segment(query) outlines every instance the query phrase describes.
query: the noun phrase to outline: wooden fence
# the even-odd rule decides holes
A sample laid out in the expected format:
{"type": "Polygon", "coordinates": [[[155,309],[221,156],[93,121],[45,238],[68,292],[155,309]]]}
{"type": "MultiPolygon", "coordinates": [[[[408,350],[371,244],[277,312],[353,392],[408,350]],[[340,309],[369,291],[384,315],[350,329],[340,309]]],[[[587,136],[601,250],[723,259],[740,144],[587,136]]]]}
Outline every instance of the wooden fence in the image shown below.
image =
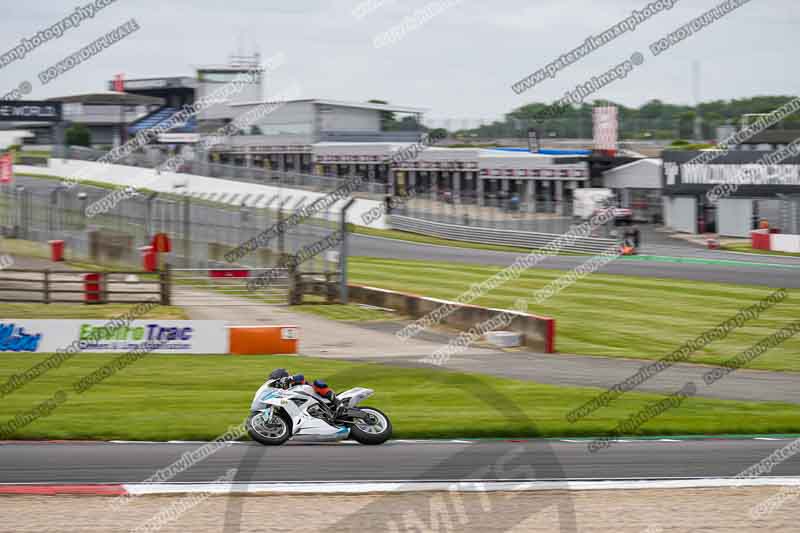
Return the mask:
{"type": "Polygon", "coordinates": [[[104,272],[68,270],[40,270],[7,268],[0,271],[0,302],[33,303],[78,303],[95,304],[118,303],[141,303],[159,300],[161,305],[170,305],[171,297],[171,277],[169,269],[153,273],[138,271],[108,271],[104,272]]]}

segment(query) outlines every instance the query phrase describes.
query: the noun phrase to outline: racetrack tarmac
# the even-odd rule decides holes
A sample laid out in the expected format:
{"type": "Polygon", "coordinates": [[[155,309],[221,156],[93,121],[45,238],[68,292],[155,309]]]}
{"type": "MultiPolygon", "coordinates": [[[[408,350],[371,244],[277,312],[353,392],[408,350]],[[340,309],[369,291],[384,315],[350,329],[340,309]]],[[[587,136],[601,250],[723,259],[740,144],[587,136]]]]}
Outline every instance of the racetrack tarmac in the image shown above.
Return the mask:
{"type": "MultiPolygon", "coordinates": [[[[621,258],[599,268],[599,273],[712,282],[754,285],[778,288],[800,288],[800,258],[763,256],[699,250],[688,246],[669,248],[669,256],[621,258]],[[694,258],[705,262],[693,262],[694,258]]],[[[509,266],[522,254],[517,253],[459,248],[424,244],[353,234],[350,249],[352,255],[378,258],[435,261],[452,263],[509,266]]],[[[587,261],[587,256],[556,256],[546,258],[534,268],[561,270],[571,270],[587,261]]]]}
{"type": "MultiPolygon", "coordinates": [[[[296,481],[408,481],[509,480],[562,480],[732,477],[794,441],[788,438],[772,440],[744,439],[666,440],[632,440],[613,443],[609,448],[590,454],[586,440],[475,441],[408,442],[392,441],[384,445],[371,447],[348,443],[320,444],[291,443],[281,447],[266,447],[250,442],[236,443],[224,448],[180,473],[171,482],[214,482],[232,468],[240,469],[236,479],[249,482],[296,481]]],[[[5,443],[0,446],[0,480],[5,483],[139,483],[181,458],[183,453],[196,451],[203,443],[5,443]]],[[[793,456],[763,475],[800,477],[800,456],[793,456]]]]}
{"type": "MultiPolygon", "coordinates": [[[[642,368],[655,362],[635,359],[562,354],[543,354],[520,351],[489,353],[465,353],[451,356],[442,367],[434,367],[417,357],[387,355],[365,359],[372,362],[416,368],[441,368],[445,370],[485,374],[546,384],[575,387],[594,387],[609,389],[637,373],[642,368]]],[[[740,369],[708,386],[702,377],[716,367],[696,364],[678,363],[654,375],[637,387],[634,391],[667,394],[672,394],[693,380],[697,385],[697,396],[717,399],[762,402],[778,402],[800,404],[800,373],[740,369]]]]}
{"type": "MultiPolygon", "coordinates": [[[[778,288],[800,288],[800,258],[757,255],[707,250],[694,245],[677,241],[673,244],[665,244],[660,236],[657,242],[643,245],[642,252],[657,257],[649,260],[642,257],[621,258],[604,266],[599,272],[609,274],[631,275],[648,277],[756,285],[778,288]],[[686,262],[681,259],[690,261],[699,260],[711,262],[686,262]]],[[[423,244],[393,239],[355,234],[350,239],[350,255],[392,259],[409,259],[498,266],[502,267],[512,264],[520,253],[483,250],[423,244]]],[[[534,268],[561,270],[571,270],[588,260],[583,256],[553,256],[547,258],[534,268]]],[[[48,191],[58,186],[60,181],[17,176],[18,182],[30,189],[48,191]]],[[[325,236],[327,229],[309,227],[305,231],[325,236]]],[[[202,205],[197,205],[196,209],[205,209],[202,205]]],[[[208,209],[208,217],[215,216],[208,209]]]]}

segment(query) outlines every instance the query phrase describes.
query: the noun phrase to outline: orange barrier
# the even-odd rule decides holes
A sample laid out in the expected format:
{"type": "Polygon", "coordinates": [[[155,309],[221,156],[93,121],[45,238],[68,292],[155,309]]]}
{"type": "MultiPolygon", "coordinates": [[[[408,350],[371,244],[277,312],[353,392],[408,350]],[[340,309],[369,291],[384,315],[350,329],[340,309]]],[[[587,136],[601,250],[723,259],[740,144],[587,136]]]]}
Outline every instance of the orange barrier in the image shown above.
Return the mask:
{"type": "Polygon", "coordinates": [[[296,354],[298,350],[298,327],[289,325],[281,326],[229,326],[229,337],[230,355],[261,355],[296,354]]]}

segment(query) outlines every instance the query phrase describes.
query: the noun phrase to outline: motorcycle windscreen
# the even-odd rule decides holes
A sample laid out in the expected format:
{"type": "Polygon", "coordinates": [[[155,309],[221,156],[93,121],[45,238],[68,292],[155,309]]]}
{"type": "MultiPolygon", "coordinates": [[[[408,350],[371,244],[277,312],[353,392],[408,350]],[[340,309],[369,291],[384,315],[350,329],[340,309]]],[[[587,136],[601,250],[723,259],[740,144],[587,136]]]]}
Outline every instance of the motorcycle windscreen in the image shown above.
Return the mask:
{"type": "Polygon", "coordinates": [[[251,406],[251,411],[262,411],[266,406],[266,400],[272,398],[281,396],[281,391],[271,388],[268,383],[263,384],[255,394],[251,406]]]}

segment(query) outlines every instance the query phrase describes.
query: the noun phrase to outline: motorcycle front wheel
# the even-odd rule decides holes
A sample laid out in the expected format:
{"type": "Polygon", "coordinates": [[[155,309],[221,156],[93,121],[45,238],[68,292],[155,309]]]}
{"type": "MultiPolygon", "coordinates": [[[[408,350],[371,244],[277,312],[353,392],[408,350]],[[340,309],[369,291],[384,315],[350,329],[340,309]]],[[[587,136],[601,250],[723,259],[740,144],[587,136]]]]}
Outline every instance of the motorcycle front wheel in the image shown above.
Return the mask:
{"type": "Polygon", "coordinates": [[[255,412],[248,417],[246,425],[248,433],[253,440],[264,445],[281,445],[289,439],[291,435],[290,429],[291,422],[288,416],[282,412],[275,413],[272,418],[270,424],[267,424],[260,412],[255,412]]]}
{"type": "Polygon", "coordinates": [[[367,445],[378,445],[387,441],[392,436],[392,425],[388,417],[382,412],[375,408],[365,406],[357,408],[361,411],[371,415],[371,420],[356,419],[350,429],[350,436],[359,443],[367,445]]]}

